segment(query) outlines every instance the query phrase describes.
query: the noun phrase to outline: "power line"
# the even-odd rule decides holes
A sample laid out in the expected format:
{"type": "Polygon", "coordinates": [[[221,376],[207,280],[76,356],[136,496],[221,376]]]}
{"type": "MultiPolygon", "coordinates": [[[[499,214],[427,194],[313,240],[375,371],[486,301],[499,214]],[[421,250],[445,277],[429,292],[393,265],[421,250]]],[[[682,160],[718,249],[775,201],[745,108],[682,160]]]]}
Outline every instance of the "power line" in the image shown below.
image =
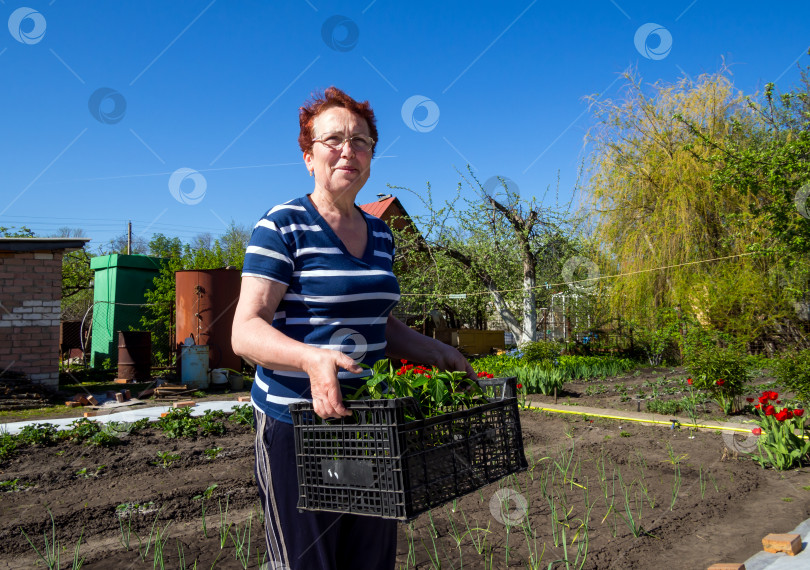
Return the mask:
{"type": "MultiPolygon", "coordinates": [[[[104,228],[108,227],[112,228],[116,228],[128,221],[127,219],[116,220],[108,218],[67,218],[27,216],[4,216],[3,219],[8,223],[22,224],[35,223],[40,226],[57,227],[65,227],[66,223],[33,222],[33,220],[64,220],[75,225],[80,226],[104,228]],[[88,224],[89,221],[105,222],[101,224],[88,224]]],[[[210,229],[197,226],[190,226],[171,223],[153,223],[153,226],[169,228],[169,229],[180,228],[186,228],[190,230],[210,231],[210,229]]],[[[132,219],[133,223],[141,224],[145,226],[151,223],[150,221],[132,219]]]]}
{"type": "MultiPolygon", "coordinates": [[[[611,279],[644,273],[659,271],[687,266],[731,259],[754,255],[759,252],[750,252],[748,253],[738,254],[716,258],[683,263],[650,269],[646,269],[611,275],[590,278],[573,281],[569,281],[558,283],[546,283],[529,288],[529,290],[582,283],[588,283],[606,279],[611,279]]],[[[516,289],[476,291],[462,294],[467,296],[488,295],[494,293],[500,293],[521,292],[527,290],[523,288],[516,289]]],[[[455,294],[440,294],[436,295],[424,293],[402,293],[401,296],[416,297],[431,297],[448,298],[455,294]]]]}

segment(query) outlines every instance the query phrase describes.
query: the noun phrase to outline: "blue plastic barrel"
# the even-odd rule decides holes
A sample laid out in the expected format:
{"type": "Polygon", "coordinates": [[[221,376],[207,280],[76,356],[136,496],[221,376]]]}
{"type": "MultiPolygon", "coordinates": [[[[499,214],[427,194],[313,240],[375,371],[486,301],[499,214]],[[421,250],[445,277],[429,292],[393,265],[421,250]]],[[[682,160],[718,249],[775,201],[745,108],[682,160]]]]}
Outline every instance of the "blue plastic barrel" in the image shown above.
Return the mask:
{"type": "Polygon", "coordinates": [[[206,345],[193,345],[191,346],[182,346],[181,351],[181,383],[197,389],[207,389],[209,384],[209,347],[206,345]]]}

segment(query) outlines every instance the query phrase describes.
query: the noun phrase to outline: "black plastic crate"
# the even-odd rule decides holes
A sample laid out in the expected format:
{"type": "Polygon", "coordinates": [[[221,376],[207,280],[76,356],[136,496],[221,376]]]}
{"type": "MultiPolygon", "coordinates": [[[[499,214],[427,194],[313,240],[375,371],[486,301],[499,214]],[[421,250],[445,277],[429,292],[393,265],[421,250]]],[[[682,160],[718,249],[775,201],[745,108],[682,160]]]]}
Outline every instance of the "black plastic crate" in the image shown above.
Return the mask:
{"type": "Polygon", "coordinates": [[[487,404],[426,419],[408,420],[405,416],[406,411],[419,417],[418,407],[414,398],[345,401],[344,405],[354,414],[343,419],[324,421],[314,413],[311,403],[290,404],[290,409],[294,426],[300,509],[353,513],[407,521],[424,512],[526,468],[514,378],[479,380],[479,384],[495,393],[487,404]]]}

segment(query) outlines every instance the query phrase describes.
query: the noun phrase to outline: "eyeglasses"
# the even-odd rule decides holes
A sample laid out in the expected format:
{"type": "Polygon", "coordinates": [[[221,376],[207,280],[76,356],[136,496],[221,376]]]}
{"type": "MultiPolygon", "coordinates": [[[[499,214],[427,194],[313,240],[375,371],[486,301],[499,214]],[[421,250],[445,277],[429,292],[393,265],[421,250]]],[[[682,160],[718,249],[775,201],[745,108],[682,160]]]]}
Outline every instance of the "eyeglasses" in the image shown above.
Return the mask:
{"type": "Polygon", "coordinates": [[[341,150],[346,142],[349,141],[351,148],[357,152],[369,152],[373,147],[375,142],[373,138],[363,135],[353,135],[349,137],[345,137],[341,134],[334,133],[328,134],[319,139],[313,139],[312,142],[319,142],[331,150],[341,150]]]}

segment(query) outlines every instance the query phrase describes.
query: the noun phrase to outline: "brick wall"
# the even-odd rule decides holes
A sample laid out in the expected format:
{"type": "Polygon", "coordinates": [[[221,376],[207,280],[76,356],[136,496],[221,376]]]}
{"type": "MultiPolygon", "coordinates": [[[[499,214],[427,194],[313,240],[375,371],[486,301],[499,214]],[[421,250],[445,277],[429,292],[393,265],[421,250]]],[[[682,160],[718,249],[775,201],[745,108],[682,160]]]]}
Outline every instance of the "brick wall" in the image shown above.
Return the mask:
{"type": "Polygon", "coordinates": [[[58,387],[59,337],[62,267],[62,251],[50,252],[32,252],[0,253],[0,372],[13,371],[25,373],[32,381],[54,387],[58,387]]]}

